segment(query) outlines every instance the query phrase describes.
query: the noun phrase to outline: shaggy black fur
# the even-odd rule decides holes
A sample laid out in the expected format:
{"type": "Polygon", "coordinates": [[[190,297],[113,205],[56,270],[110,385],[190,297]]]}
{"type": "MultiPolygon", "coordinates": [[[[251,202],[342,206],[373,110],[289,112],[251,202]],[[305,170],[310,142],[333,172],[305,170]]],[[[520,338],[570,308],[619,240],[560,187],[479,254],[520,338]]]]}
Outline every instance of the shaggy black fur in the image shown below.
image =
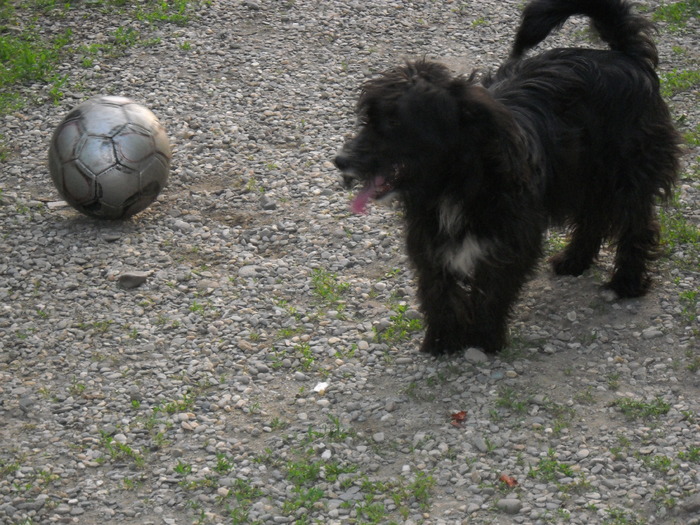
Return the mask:
{"type": "Polygon", "coordinates": [[[571,227],[571,243],[551,261],[556,274],[579,275],[591,265],[606,239],[616,246],[615,270],[607,286],[623,298],[644,295],[649,285],[648,264],[658,250],[659,230],[655,215],[655,199],[670,194],[678,170],[679,138],[658,88],[656,48],[651,38],[653,26],[622,0],[535,0],[526,7],[510,58],[496,73],[477,83],[475,78],[454,77],[442,64],[422,60],[392,70],[364,84],[357,108],[362,128],[334,160],[349,187],[357,179],[364,185],[353,204],[354,211],[363,211],[368,201],[396,193],[404,205],[407,230],[407,251],[417,271],[419,300],[428,326],[421,350],[435,355],[475,345],[491,352],[507,344],[507,316],[521,288],[542,253],[543,234],[551,223],[571,227]],[[587,15],[610,50],[554,49],[529,59],[522,56],[572,15],[587,15]]]}

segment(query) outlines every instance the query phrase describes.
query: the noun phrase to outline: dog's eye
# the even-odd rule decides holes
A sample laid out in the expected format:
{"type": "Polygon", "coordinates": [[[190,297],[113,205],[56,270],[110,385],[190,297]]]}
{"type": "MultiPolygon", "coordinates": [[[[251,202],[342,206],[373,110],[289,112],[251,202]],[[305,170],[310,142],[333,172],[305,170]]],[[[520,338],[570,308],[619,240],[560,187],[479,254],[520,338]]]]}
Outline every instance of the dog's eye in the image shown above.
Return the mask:
{"type": "Polygon", "coordinates": [[[395,133],[398,128],[400,128],[401,123],[399,118],[395,116],[385,116],[380,120],[376,122],[381,132],[388,133],[395,133]]]}

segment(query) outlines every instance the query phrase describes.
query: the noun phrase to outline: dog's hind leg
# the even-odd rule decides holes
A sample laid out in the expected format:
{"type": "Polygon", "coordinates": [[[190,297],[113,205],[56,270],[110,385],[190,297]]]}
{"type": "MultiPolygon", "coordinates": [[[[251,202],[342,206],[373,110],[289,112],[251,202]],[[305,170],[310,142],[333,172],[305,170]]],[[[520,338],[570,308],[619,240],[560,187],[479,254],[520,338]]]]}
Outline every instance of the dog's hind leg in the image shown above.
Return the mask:
{"type": "Polygon", "coordinates": [[[660,235],[660,228],[651,211],[649,211],[649,219],[631,223],[627,229],[622,231],[617,242],[617,248],[614,274],[606,287],[612,290],[621,298],[637,297],[645,294],[649,288],[651,280],[648,273],[648,263],[658,257],[658,247],[660,235]]]}
{"type": "Polygon", "coordinates": [[[579,276],[590,267],[597,256],[601,247],[603,237],[602,228],[598,225],[591,222],[590,219],[583,219],[576,222],[572,230],[570,242],[563,251],[557,254],[550,259],[553,270],[557,275],[566,275],[579,276]]]}

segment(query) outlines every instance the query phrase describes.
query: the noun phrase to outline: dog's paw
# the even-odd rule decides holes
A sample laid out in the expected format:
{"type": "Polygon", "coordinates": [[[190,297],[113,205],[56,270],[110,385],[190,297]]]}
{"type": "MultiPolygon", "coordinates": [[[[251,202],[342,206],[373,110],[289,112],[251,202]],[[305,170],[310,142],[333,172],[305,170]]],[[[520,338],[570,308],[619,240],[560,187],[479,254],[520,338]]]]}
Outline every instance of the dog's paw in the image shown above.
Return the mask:
{"type": "Polygon", "coordinates": [[[636,275],[632,276],[628,275],[623,275],[616,273],[610,281],[605,286],[605,288],[613,291],[620,298],[630,298],[639,297],[645,294],[649,290],[651,283],[651,279],[646,275],[636,275]]]}
{"type": "Polygon", "coordinates": [[[419,351],[435,356],[455,353],[463,349],[467,345],[462,345],[458,339],[452,336],[456,332],[452,331],[448,331],[447,333],[440,333],[435,330],[431,330],[429,326],[419,351]]]}
{"type": "Polygon", "coordinates": [[[421,353],[429,354],[437,357],[442,355],[454,353],[461,349],[452,346],[444,341],[439,337],[430,337],[426,336],[423,341],[420,349],[421,353]]]}
{"type": "Polygon", "coordinates": [[[476,347],[481,349],[486,353],[493,354],[498,352],[506,346],[507,342],[507,338],[504,330],[492,330],[494,331],[482,332],[470,332],[467,337],[467,343],[463,346],[470,347],[476,347]]]}
{"type": "Polygon", "coordinates": [[[560,275],[580,276],[582,273],[590,267],[591,261],[589,260],[582,260],[575,257],[572,257],[565,252],[562,252],[550,258],[552,268],[555,274],[560,275]]]}
{"type": "Polygon", "coordinates": [[[495,353],[499,351],[506,345],[507,339],[504,332],[494,331],[471,331],[459,333],[459,337],[455,337],[454,333],[450,336],[446,336],[442,337],[429,334],[425,337],[421,346],[421,352],[436,356],[451,354],[463,351],[468,348],[477,348],[481,349],[486,353],[495,353]]]}

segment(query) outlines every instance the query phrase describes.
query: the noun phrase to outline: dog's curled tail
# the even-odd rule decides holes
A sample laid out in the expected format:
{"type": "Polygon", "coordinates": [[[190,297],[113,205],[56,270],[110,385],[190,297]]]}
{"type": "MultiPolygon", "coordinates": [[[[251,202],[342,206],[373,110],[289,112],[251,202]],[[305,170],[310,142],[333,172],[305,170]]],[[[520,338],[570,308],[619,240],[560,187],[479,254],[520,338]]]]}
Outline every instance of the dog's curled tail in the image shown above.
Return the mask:
{"type": "Polygon", "coordinates": [[[624,0],[534,0],[525,7],[520,27],[517,33],[511,54],[511,58],[518,58],[545,39],[551,31],[560,27],[572,15],[584,15],[592,20],[593,26],[603,40],[613,49],[639,58],[648,62],[650,66],[656,67],[658,63],[658,55],[656,47],[651,36],[654,31],[653,23],[633,11],[631,4],[624,0]]]}

